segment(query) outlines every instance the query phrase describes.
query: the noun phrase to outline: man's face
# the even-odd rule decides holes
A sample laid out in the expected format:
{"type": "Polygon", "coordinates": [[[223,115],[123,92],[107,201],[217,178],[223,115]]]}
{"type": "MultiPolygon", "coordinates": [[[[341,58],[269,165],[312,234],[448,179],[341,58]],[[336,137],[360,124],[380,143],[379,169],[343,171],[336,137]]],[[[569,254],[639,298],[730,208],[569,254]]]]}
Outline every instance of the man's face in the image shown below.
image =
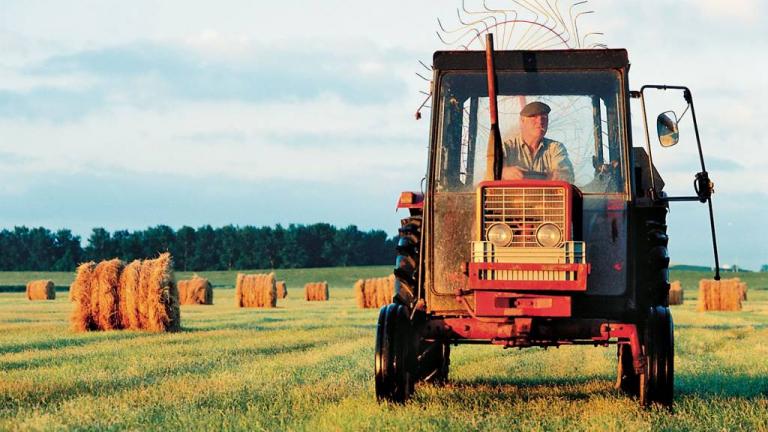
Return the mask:
{"type": "Polygon", "coordinates": [[[543,113],[530,116],[521,116],[520,118],[522,135],[528,139],[532,139],[536,141],[541,141],[547,132],[548,124],[548,114],[543,113]]]}

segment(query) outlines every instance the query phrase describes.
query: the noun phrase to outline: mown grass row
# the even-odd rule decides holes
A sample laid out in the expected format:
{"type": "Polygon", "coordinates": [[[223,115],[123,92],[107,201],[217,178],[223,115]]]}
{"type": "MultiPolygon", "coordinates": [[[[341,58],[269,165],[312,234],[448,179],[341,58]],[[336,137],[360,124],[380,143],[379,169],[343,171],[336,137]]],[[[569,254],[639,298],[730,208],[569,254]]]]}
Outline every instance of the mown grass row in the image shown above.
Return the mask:
{"type": "Polygon", "coordinates": [[[768,343],[768,290],[753,289],[742,313],[697,313],[693,302],[672,309],[676,325],[677,370],[675,411],[646,410],[614,390],[615,348],[569,347],[554,349],[505,350],[486,346],[461,346],[452,348],[451,384],[444,387],[420,386],[412,402],[404,406],[378,405],[373,395],[373,344],[377,311],[356,309],[350,285],[331,285],[331,302],[306,303],[295,291],[274,310],[235,309],[233,289],[215,289],[214,306],[182,306],[182,333],[154,334],[127,331],[74,334],[66,328],[70,306],[64,295],[51,302],[30,302],[15,292],[0,295],[0,430],[69,429],[268,430],[605,430],[768,430],[768,343]]]}

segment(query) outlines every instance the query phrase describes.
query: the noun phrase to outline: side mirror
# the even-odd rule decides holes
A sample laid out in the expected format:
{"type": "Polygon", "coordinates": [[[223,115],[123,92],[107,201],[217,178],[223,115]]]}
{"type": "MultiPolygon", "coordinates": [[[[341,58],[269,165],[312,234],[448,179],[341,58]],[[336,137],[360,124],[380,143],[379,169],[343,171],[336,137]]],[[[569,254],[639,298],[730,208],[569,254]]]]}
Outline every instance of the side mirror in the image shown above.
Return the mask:
{"type": "Polygon", "coordinates": [[[657,119],[657,131],[660,143],[662,147],[671,147],[678,143],[679,139],[678,120],[676,114],[672,111],[668,111],[659,115],[657,119]]]}

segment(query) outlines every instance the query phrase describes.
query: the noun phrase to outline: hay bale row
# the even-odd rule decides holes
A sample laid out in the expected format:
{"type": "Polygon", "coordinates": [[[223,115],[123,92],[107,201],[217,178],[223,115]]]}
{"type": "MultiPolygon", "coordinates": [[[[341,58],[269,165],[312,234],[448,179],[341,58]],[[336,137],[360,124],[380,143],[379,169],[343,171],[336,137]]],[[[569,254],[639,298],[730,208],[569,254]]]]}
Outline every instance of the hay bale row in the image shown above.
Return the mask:
{"type": "Polygon", "coordinates": [[[325,282],[315,282],[307,283],[304,288],[306,301],[328,301],[330,297],[328,283],[324,281],[325,282]]]}
{"type": "Polygon", "coordinates": [[[213,291],[212,286],[208,279],[199,277],[196,275],[191,279],[178,281],[177,283],[179,294],[179,300],[181,305],[213,305],[213,291]]]}
{"type": "Polygon", "coordinates": [[[684,296],[682,288],[680,281],[672,281],[668,297],[669,301],[668,300],[669,305],[682,305],[684,301],[684,296]]]}
{"type": "Polygon", "coordinates": [[[277,304],[277,293],[275,273],[263,274],[246,274],[238,273],[236,281],[235,294],[236,307],[246,307],[275,308],[277,304]]]}
{"type": "Polygon", "coordinates": [[[99,263],[89,262],[80,265],[70,291],[74,307],[71,317],[72,328],[76,331],[109,330],[130,329],[160,332],[165,331],[176,331],[180,329],[179,295],[175,281],[170,254],[164,253],[159,258],[151,260],[136,260],[127,265],[118,259],[108,260],[99,263]]]}
{"type": "Polygon", "coordinates": [[[282,299],[286,298],[288,294],[287,291],[287,286],[285,281],[277,281],[276,283],[277,293],[277,297],[278,299],[282,299]]]}
{"type": "Polygon", "coordinates": [[[700,280],[699,287],[699,298],[697,308],[698,311],[738,311],[742,309],[742,302],[746,297],[746,285],[737,278],[732,279],[723,279],[719,281],[704,279],[700,280]]]}
{"type": "Polygon", "coordinates": [[[52,280],[31,280],[26,285],[26,295],[29,300],[52,300],[56,299],[55,286],[52,280]]]}
{"type": "Polygon", "coordinates": [[[395,278],[393,274],[387,277],[359,280],[354,284],[354,289],[356,301],[359,308],[379,308],[391,303],[394,293],[394,288],[395,278]]]}

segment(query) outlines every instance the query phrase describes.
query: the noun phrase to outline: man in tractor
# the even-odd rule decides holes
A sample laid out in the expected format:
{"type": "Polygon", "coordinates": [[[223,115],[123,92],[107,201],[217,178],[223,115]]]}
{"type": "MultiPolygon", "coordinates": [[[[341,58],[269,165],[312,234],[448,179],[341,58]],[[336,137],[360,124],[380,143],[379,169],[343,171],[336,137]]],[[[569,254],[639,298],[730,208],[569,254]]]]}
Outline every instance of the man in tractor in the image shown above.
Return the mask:
{"type": "Polygon", "coordinates": [[[511,139],[507,140],[503,143],[504,159],[504,165],[502,169],[502,180],[517,180],[525,178],[544,178],[552,180],[562,180],[570,183],[574,183],[574,170],[566,149],[562,143],[544,137],[548,128],[548,116],[551,109],[547,104],[536,101],[527,104],[520,112],[520,134],[511,139]]]}

